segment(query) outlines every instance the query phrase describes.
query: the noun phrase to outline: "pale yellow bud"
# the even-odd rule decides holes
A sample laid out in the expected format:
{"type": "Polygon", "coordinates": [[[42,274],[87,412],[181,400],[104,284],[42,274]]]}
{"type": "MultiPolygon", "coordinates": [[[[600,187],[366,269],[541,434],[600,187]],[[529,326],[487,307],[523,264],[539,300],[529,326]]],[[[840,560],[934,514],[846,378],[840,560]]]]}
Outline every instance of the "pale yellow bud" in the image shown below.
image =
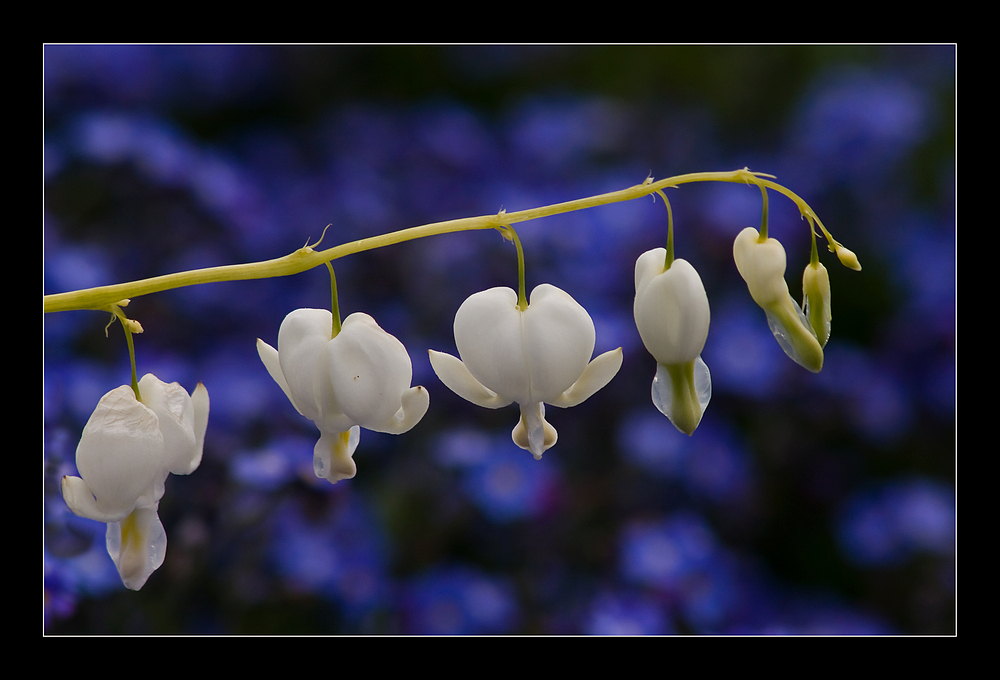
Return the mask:
{"type": "Polygon", "coordinates": [[[141,325],[138,321],[131,319],[127,319],[123,318],[122,323],[128,331],[134,334],[139,334],[143,333],[143,329],[141,325]]]}
{"type": "Polygon", "coordinates": [[[855,253],[839,244],[834,244],[832,247],[838,258],[843,265],[856,271],[861,271],[862,268],[855,253]]]}
{"type": "Polygon", "coordinates": [[[831,291],[828,271],[823,264],[817,262],[815,265],[807,265],[803,275],[803,311],[821,347],[827,343],[830,333],[832,315],[831,314],[831,291]]]}

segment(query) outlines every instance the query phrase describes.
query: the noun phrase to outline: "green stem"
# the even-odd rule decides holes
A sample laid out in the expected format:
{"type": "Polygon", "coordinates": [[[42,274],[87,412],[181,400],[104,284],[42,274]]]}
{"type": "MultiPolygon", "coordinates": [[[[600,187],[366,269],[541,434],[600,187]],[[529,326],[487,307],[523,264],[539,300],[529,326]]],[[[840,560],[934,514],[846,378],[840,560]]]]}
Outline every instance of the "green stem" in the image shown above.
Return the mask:
{"type": "Polygon", "coordinates": [[[806,215],[806,218],[810,225],[811,239],[811,249],[810,264],[815,267],[819,264],[818,250],[817,245],[816,234],[813,220],[810,216],[806,215]]]}
{"type": "Polygon", "coordinates": [[[650,181],[622,190],[518,212],[452,220],[414,227],[347,243],[320,252],[307,245],[286,256],[256,263],[222,266],[182,272],[124,283],[43,296],[43,312],[79,310],[105,310],[120,300],[182,287],[207,283],[270,278],[297,274],[342,257],[364,251],[440,234],[474,230],[501,229],[512,224],[564,213],[641,198],[663,189],[689,183],[710,181],[752,184],[768,187],[786,196],[796,203],[802,215],[813,218],[824,235],[831,243],[835,242],[810,207],[793,192],[767,179],[772,176],[744,169],[726,172],[689,173],[654,182],[650,181]]]}
{"type": "MultiPolygon", "coordinates": [[[[122,327],[125,335],[129,353],[131,370],[131,386],[138,402],[142,400],[138,385],[134,346],[130,324],[135,323],[130,321],[121,310],[119,305],[112,305],[111,310],[114,316],[111,323],[117,317],[122,327]]],[[[126,299],[123,303],[128,304],[126,299]]]]}
{"type": "Polygon", "coordinates": [[[514,242],[516,249],[518,261],[518,306],[521,311],[527,310],[528,304],[526,293],[524,259],[522,246],[516,231],[509,225],[501,232],[508,238],[514,242]]]}
{"type": "Polygon", "coordinates": [[[339,308],[339,301],[336,280],[334,270],[330,262],[325,262],[326,265],[329,270],[331,282],[331,291],[332,303],[331,307],[332,317],[332,330],[331,339],[337,337],[341,330],[341,318],[339,308]]]}
{"type": "Polygon", "coordinates": [[[767,189],[763,185],[759,185],[762,195],[762,211],[761,226],[759,232],[760,236],[758,240],[762,243],[768,239],[768,210],[769,210],[767,189]]]}
{"type": "Polygon", "coordinates": [[[669,270],[674,259],[674,244],[672,208],[665,194],[661,190],[657,190],[657,193],[663,200],[668,213],[668,233],[664,266],[664,271],[669,270]]]}

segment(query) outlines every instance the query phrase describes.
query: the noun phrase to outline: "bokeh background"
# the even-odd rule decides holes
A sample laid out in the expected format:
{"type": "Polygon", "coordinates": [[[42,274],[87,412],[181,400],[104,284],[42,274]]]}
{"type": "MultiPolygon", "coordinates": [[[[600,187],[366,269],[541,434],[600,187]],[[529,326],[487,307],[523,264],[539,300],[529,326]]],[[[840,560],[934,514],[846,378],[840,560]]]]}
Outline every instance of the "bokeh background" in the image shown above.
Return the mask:
{"type": "MultiPolygon", "coordinates": [[[[190,389],[204,381],[213,401],[203,463],[196,474],[170,478],[159,510],[169,538],[166,561],[139,593],[124,589],[104,548],[104,525],[72,516],[58,494],[60,476],[75,473],[74,453],[82,428],[102,394],[129,380],[128,357],[122,331],[99,312],[57,313],[44,317],[44,629],[51,634],[947,634],[955,632],[955,46],[680,46],[616,47],[530,46],[48,46],[44,48],[45,142],[44,291],[52,293],[202,267],[283,256],[326,232],[325,246],[439,220],[518,210],[624,188],[653,176],[747,167],[770,173],[810,202],[838,240],[857,253],[865,270],[848,271],[820,246],[832,280],[833,328],[823,372],[814,376],[785,358],[732,263],[731,242],[743,227],[759,225],[759,191],[730,183],[671,189],[677,253],[698,268],[712,304],[712,325],[703,357],[712,371],[714,397],[694,437],[681,436],[649,401],[654,362],[643,348],[631,318],[634,259],[665,242],[666,215],[661,202],[646,199],[521,224],[529,288],[546,281],[570,292],[595,319],[598,352],[623,346],[625,365],[611,384],[574,410],[548,410],[560,440],[539,462],[510,442],[517,409],[481,410],[450,393],[430,370],[426,349],[455,352],[451,326],[456,308],[474,291],[516,283],[515,249],[493,231],[444,235],[335,261],[343,315],[364,310],[409,348],[416,383],[430,390],[431,407],[419,426],[399,437],[362,431],[356,479],[333,486],[312,476],[315,428],[297,414],[256,357],[256,337],[275,345],[280,322],[293,308],[330,306],[326,268],[280,279],[207,285],[136,298],[127,311],[146,328],[136,339],[138,369],[190,389]]],[[[809,254],[808,231],[791,202],[771,194],[771,233],[786,245],[793,296],[809,254]]]]}

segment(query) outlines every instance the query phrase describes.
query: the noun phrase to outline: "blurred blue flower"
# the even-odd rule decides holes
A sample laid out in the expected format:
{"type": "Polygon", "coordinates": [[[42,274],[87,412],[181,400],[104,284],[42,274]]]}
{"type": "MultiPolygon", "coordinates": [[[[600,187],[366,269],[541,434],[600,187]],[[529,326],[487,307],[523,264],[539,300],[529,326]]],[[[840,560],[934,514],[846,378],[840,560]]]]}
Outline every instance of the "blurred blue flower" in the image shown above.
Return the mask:
{"type": "Polygon", "coordinates": [[[592,603],[584,627],[584,633],[590,635],[634,636],[639,635],[668,635],[676,632],[669,615],[664,606],[654,599],[631,593],[602,592],[592,603]]]}
{"type": "Polygon", "coordinates": [[[230,461],[230,473],[235,480],[249,487],[264,491],[273,491],[295,479],[309,480],[314,477],[312,467],[312,460],[315,443],[304,436],[289,435],[273,440],[266,448],[240,451],[230,461]]]}
{"type": "Polygon", "coordinates": [[[655,589],[675,602],[688,625],[700,632],[715,632],[721,629],[737,608],[740,596],[739,575],[735,561],[719,544],[707,523],[696,514],[683,513],[664,520],[634,522],[626,527],[621,538],[620,563],[623,576],[629,581],[655,589]]]}
{"type": "Polygon", "coordinates": [[[734,434],[707,420],[699,429],[697,437],[689,437],[676,430],[667,419],[653,409],[642,408],[627,415],[618,430],[618,446],[627,460],[658,475],[681,482],[696,496],[704,497],[719,504],[743,501],[754,485],[754,476],[751,459],[744,446],[739,444],[734,434]]]}
{"type": "Polygon", "coordinates": [[[519,619],[518,607],[514,590],[504,579],[496,578],[466,566],[441,566],[412,580],[404,586],[403,604],[405,613],[404,625],[406,633],[424,635],[470,635],[511,633],[515,628],[519,619]]]}
{"type": "Polygon", "coordinates": [[[856,495],[845,504],[837,521],[837,533],[842,551],[849,561],[865,566],[875,567],[896,565],[919,553],[948,556],[954,553],[956,511],[954,491],[939,481],[925,478],[915,478],[887,483],[875,489],[856,495]]]}
{"type": "Polygon", "coordinates": [[[507,522],[536,516],[550,506],[556,480],[553,464],[548,459],[536,460],[522,455],[508,446],[506,451],[500,450],[481,463],[468,470],[463,481],[463,487],[473,503],[495,522],[507,522]]]}
{"type": "Polygon", "coordinates": [[[351,615],[360,616],[388,599],[387,551],[381,527],[363,505],[359,497],[349,491],[336,493],[336,502],[323,510],[306,513],[301,504],[291,501],[284,503],[269,516],[272,535],[269,558],[287,588],[294,592],[308,592],[340,602],[351,615]]]}
{"type": "Polygon", "coordinates": [[[852,177],[857,181],[867,181],[876,173],[883,174],[887,165],[895,161],[926,136],[929,126],[929,106],[924,93],[904,80],[857,71],[847,71],[831,75],[817,86],[813,94],[803,99],[797,121],[792,127],[793,143],[813,155],[812,163],[830,173],[852,177]]]}
{"type": "Polygon", "coordinates": [[[449,467],[460,468],[462,477],[462,487],[468,499],[492,521],[503,523],[536,516],[551,505],[558,477],[553,463],[547,459],[537,460],[521,455],[508,437],[493,435],[469,428],[458,428],[447,431],[438,437],[434,448],[437,461],[449,467]]]}
{"type": "Polygon", "coordinates": [[[729,391],[740,395],[759,398],[772,396],[779,386],[788,367],[793,366],[775,341],[764,316],[747,294],[746,298],[724,299],[712,304],[712,323],[702,356],[711,364],[713,389],[719,391],[729,391]]]}

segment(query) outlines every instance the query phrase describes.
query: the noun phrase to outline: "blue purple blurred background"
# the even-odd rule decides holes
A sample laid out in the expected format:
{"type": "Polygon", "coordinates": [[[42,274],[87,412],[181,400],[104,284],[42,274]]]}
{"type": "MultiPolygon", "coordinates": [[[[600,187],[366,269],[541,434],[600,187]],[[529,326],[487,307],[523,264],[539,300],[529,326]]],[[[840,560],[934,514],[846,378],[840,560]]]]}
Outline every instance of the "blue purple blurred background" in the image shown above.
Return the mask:
{"type": "MultiPolygon", "coordinates": [[[[315,427],[297,414],[256,357],[256,337],[275,345],[280,320],[296,307],[329,307],[329,279],[323,267],[290,278],[200,286],[137,298],[127,310],[146,330],[136,341],[138,369],[191,389],[203,380],[213,405],[203,463],[193,476],[170,478],[159,510],[169,538],[166,561],[139,593],[124,589],[104,548],[104,526],[69,514],[57,491],[62,474],[75,474],[74,451],[84,424],[102,394],[129,380],[123,333],[100,312],[56,313],[44,317],[45,629],[48,633],[749,634],[949,634],[955,631],[955,47],[876,47],[431,47],[49,46],[45,47],[45,294],[202,267],[270,259],[316,241],[328,223],[325,246],[434,221],[529,208],[632,186],[652,176],[747,167],[769,173],[808,200],[837,238],[859,255],[864,271],[847,271],[820,245],[832,281],[833,329],[822,374],[810,374],[783,355],[732,263],[732,241],[742,227],[759,225],[760,192],[737,185],[690,185],[669,192],[676,220],[676,252],[700,270],[713,310],[705,358],[715,390],[702,425],[691,439],[678,433],[650,402],[653,363],[631,321],[634,259],[666,240],[664,206],[647,199],[522,224],[528,287],[549,282],[572,294],[595,319],[598,353],[622,345],[625,365],[610,385],[576,409],[549,409],[560,442],[539,462],[510,442],[517,409],[481,410],[450,393],[430,370],[426,349],[454,352],[452,317],[466,296],[494,285],[517,286],[515,249],[493,231],[446,235],[336,260],[342,312],[366,311],[409,348],[416,383],[429,388],[432,406],[420,425],[401,437],[362,432],[356,479],[331,486],[311,473],[315,427]]],[[[808,230],[791,203],[772,194],[771,233],[786,245],[792,294],[809,255],[808,230]]]]}

